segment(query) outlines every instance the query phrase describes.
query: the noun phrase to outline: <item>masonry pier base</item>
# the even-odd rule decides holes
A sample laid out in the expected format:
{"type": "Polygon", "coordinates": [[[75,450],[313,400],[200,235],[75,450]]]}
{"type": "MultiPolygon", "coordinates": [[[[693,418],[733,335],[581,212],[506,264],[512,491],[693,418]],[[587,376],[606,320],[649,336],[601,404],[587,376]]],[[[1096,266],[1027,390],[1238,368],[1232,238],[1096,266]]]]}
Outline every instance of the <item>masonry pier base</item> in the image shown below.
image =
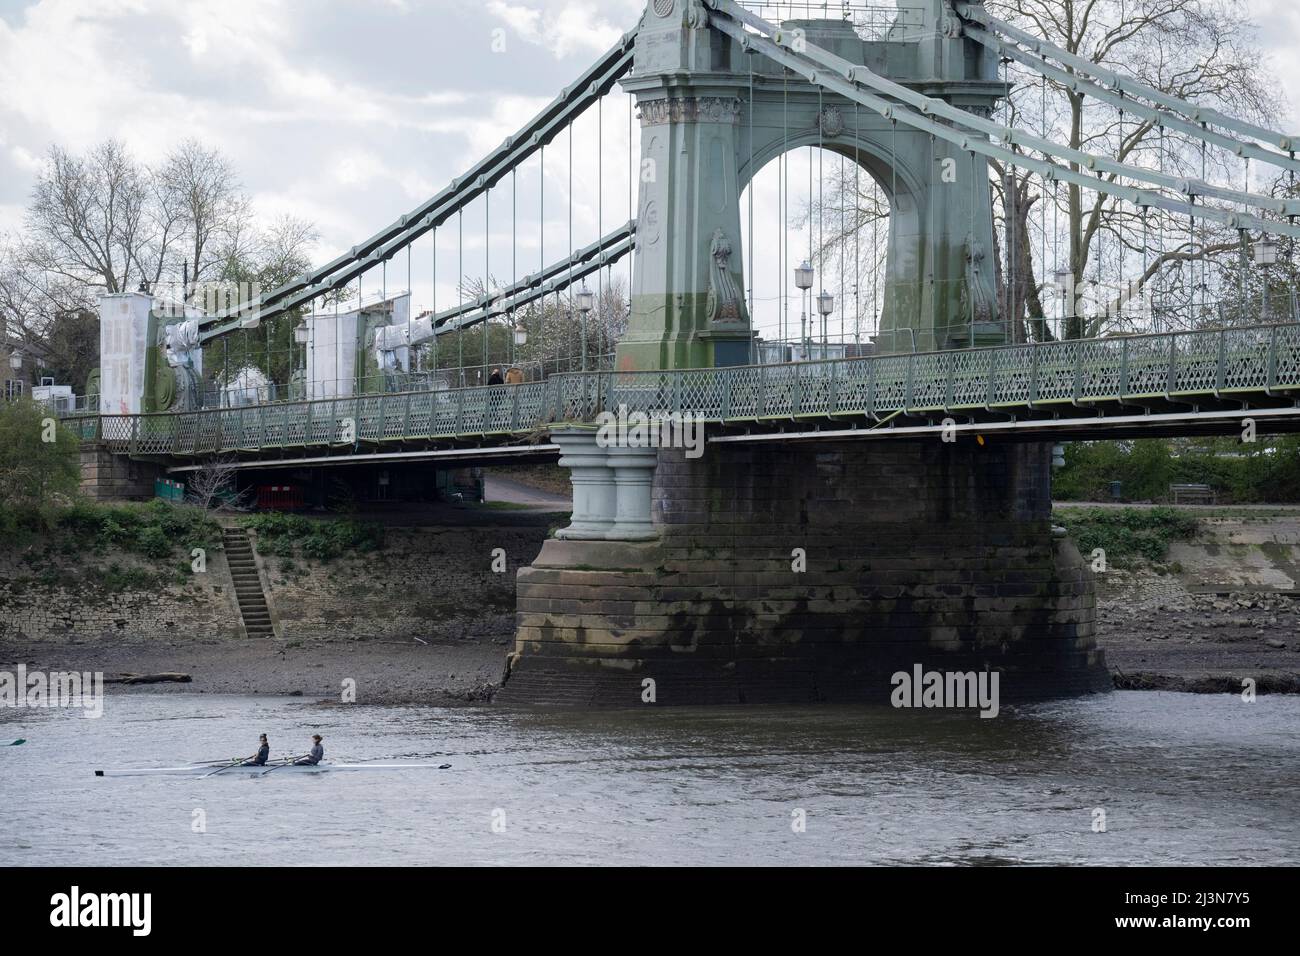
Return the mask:
{"type": "MultiPolygon", "coordinates": [[[[1050,450],[1042,445],[888,441],[709,446],[706,457],[689,461],[681,450],[659,450],[650,499],[654,540],[618,541],[617,521],[577,510],[574,526],[605,527],[604,536],[550,540],[532,566],[519,571],[516,647],[499,700],[504,703],[627,706],[661,705],[825,702],[888,703],[896,671],[998,671],[1003,703],[1107,690],[1110,678],[1094,639],[1095,596],[1091,575],[1071,541],[1053,535],[1050,520],[1050,450]]],[[[610,507],[599,473],[595,441],[581,438],[585,506],[610,507]]]]}

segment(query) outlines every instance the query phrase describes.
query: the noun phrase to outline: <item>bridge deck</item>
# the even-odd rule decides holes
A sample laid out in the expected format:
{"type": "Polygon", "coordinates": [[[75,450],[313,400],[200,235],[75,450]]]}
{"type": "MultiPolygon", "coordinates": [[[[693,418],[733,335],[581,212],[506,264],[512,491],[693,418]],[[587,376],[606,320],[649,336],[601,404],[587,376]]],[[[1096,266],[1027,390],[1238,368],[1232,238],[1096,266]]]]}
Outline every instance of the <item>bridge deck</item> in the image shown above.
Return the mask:
{"type": "Polygon", "coordinates": [[[777,423],[860,422],[865,425],[904,424],[950,416],[965,421],[1080,419],[1182,407],[1182,418],[1223,419],[1223,409],[1278,406],[1294,409],[1300,384],[1300,325],[1284,325],[1085,340],[791,364],[672,371],[571,373],[530,384],[383,394],[160,414],[75,416],[70,420],[85,439],[103,441],[112,451],[145,457],[192,458],[220,454],[252,456],[363,447],[377,451],[458,443],[507,444],[561,422],[591,422],[602,411],[690,415],[712,423],[763,428],[777,423]]]}

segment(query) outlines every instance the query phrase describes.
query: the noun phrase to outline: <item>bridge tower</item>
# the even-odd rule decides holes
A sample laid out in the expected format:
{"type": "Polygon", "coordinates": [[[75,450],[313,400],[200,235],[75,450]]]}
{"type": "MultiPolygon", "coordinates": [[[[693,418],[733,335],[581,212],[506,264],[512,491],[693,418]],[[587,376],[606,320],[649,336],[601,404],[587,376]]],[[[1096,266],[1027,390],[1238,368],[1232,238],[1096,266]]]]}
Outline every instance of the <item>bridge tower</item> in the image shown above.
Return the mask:
{"type": "MultiPolygon", "coordinates": [[[[1050,450],[1042,444],[908,440],[824,440],[810,434],[759,444],[708,443],[695,455],[680,447],[626,447],[587,427],[551,431],[574,481],[574,517],[519,574],[516,646],[500,702],[622,705],[727,703],[890,702],[894,675],[999,673],[1004,702],[1105,690],[1110,680],[1094,638],[1095,599],[1092,578],[1075,546],[1051,528],[1050,450]]],[[[631,328],[617,351],[620,370],[747,365],[752,331],[742,294],[739,192],[761,166],[789,148],[819,144],[860,162],[887,189],[892,207],[882,351],[943,349],[1003,340],[994,305],[991,198],[986,160],[944,146],[803,81],[711,24],[709,11],[724,0],[650,0],[636,37],[634,74],[622,83],[639,99],[642,121],[643,165],[631,328]]],[[[783,24],[784,43],[800,38],[962,108],[988,114],[1005,91],[985,54],[959,38],[948,0],[924,0],[877,41],[863,41],[848,24],[816,19],[783,24]]]]}
{"type": "MultiPolygon", "coordinates": [[[[651,0],[637,30],[634,71],[621,85],[636,97],[642,129],[638,231],[630,328],[617,350],[620,370],[749,365],[753,333],[744,295],[740,195],[759,169],[788,150],[818,145],[861,165],[887,193],[891,209],[881,333],[877,345],[881,351],[928,350],[1003,342],[994,296],[992,211],[987,162],[819,87],[709,25],[708,5],[698,0],[651,0]]],[[[902,9],[883,39],[863,40],[848,22],[826,18],[782,23],[783,44],[798,52],[808,42],[917,91],[987,117],[1005,93],[993,58],[984,47],[962,38],[947,0],[928,0],[902,9]]]]}

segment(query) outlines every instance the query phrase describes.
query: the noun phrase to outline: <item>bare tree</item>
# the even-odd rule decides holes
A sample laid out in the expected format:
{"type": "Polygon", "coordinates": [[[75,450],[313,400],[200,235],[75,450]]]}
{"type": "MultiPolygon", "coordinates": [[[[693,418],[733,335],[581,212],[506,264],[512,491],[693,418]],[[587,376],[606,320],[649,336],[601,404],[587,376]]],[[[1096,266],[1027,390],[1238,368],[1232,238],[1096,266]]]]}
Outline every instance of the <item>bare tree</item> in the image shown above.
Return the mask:
{"type": "Polygon", "coordinates": [[[45,169],[38,176],[27,215],[23,252],[26,268],[88,287],[88,292],[118,293],[181,279],[185,262],[193,281],[223,279],[229,263],[251,257],[258,242],[250,204],[228,159],[192,140],[183,141],[156,168],[138,163],[118,141],[110,140],[77,157],[57,146],[50,149],[45,169]]]}
{"type": "Polygon", "coordinates": [[[220,279],[225,263],[243,250],[251,232],[252,214],[250,200],[241,190],[238,178],[229,160],[216,150],[206,148],[193,139],[182,142],[169,154],[155,176],[161,206],[178,211],[189,277],[194,283],[220,279]]]}
{"type": "Polygon", "coordinates": [[[21,347],[53,369],[84,364],[61,352],[60,345],[71,341],[63,327],[69,319],[77,323],[90,307],[83,287],[65,278],[28,268],[22,247],[13,239],[0,239],[0,342],[12,347],[21,347]]]}
{"type": "Polygon", "coordinates": [[[247,510],[251,494],[249,489],[237,490],[236,478],[238,470],[237,459],[229,456],[207,459],[199,469],[191,473],[186,483],[186,499],[191,503],[208,511],[247,510]]]}
{"type": "MultiPolygon", "coordinates": [[[[997,239],[994,251],[1000,309],[1012,341],[1043,340],[1051,337],[1052,274],[1062,269],[1070,295],[1061,301],[1064,337],[1093,336],[1129,327],[1119,316],[1135,299],[1153,292],[1169,302],[1183,326],[1206,321],[1204,302],[1212,293],[1210,267],[1230,282],[1241,255],[1241,237],[1235,231],[1156,209],[1137,209],[1102,194],[1071,185],[1044,183],[1035,174],[990,162],[997,239]]],[[[1274,125],[1282,108],[1272,79],[1254,41],[1254,29],[1246,0],[988,0],[989,12],[1073,54],[1159,90],[1264,125],[1274,125]]],[[[1000,66],[1012,92],[994,120],[1032,132],[1062,145],[1177,176],[1212,178],[1240,189],[1246,176],[1243,163],[1224,149],[1199,143],[1009,61],[1000,66]]],[[[823,198],[805,208],[821,239],[816,254],[834,275],[842,255],[855,276],[840,276],[843,289],[876,288],[884,267],[884,245],[866,241],[862,233],[889,216],[883,192],[869,174],[839,173],[832,162],[823,198]]],[[[1286,190],[1279,178],[1263,187],[1276,193],[1286,190]]],[[[874,313],[877,295],[860,295],[874,313]]],[[[1107,173],[1101,181],[1114,184],[1118,177],[1107,173]]]]}
{"type": "MultiPolygon", "coordinates": [[[[437,360],[439,368],[455,368],[463,360],[466,367],[477,367],[482,360],[483,335],[488,334],[489,360],[500,361],[500,354],[509,351],[518,363],[537,363],[548,371],[566,371],[579,369],[585,336],[588,368],[595,369],[601,356],[611,353],[626,331],[630,314],[625,279],[611,275],[608,279],[591,278],[588,283],[595,285],[593,309],[585,318],[577,311],[573,297],[577,289],[535,300],[515,313],[513,327],[526,333],[526,342],[516,348],[509,346],[510,324],[508,318],[500,316],[493,319],[486,334],[482,323],[469,327],[462,332],[445,332],[437,341],[437,360]]],[[[490,287],[494,297],[504,285],[495,277],[487,284],[479,277],[466,277],[461,285],[460,296],[466,303],[482,300],[490,287]]]]}
{"type": "MultiPolygon", "coordinates": [[[[1083,59],[1174,96],[1264,124],[1272,123],[1280,112],[1275,89],[1257,47],[1247,3],[1236,0],[988,0],[990,12],[1083,59]]],[[[1108,196],[1070,184],[1061,189],[1037,184],[1042,207],[1038,236],[1063,244],[1070,289],[1096,288],[1120,291],[1096,295],[1092,314],[1083,314],[1077,294],[1065,298],[1065,336],[1099,335],[1107,330],[1116,309],[1188,262],[1210,259],[1239,248],[1233,236],[1166,212],[1133,209],[1108,196]],[[1048,208],[1054,208],[1052,224],[1047,221],[1048,208]]],[[[1004,120],[1073,148],[1177,175],[1218,175],[1242,181],[1235,157],[1174,135],[1155,123],[1013,64],[1004,64],[1007,79],[1015,85],[1004,120]]],[[[1008,279],[1021,292],[1003,295],[1017,322],[1042,316],[1041,284],[1035,297],[1024,284],[1033,284],[1032,192],[1027,174],[1017,174],[1015,192],[1005,171],[999,171],[1000,217],[1003,234],[1018,242],[1008,279]],[[1038,297],[1038,316],[1027,314],[1026,307],[1038,297]]],[[[1102,179],[1114,184],[1119,177],[1111,172],[1102,179]]]]}
{"type": "Polygon", "coordinates": [[[119,141],[109,140],[92,149],[85,157],[77,157],[57,146],[51,147],[45,168],[37,179],[28,212],[26,255],[32,268],[111,293],[127,291],[140,283],[156,283],[162,278],[170,246],[179,232],[181,214],[173,206],[161,203],[149,173],[134,160],[119,141]]]}
{"type": "MultiPolygon", "coordinates": [[[[84,349],[92,325],[83,318],[96,310],[97,295],[155,288],[161,281],[179,283],[186,271],[192,283],[216,282],[241,284],[246,293],[278,286],[309,269],[317,234],[313,224],[287,215],[261,226],[230,162],[218,152],[192,140],[183,141],[154,168],[137,162],[119,142],[109,140],[80,157],[54,146],[34,187],[23,234],[0,241],[0,310],[5,342],[22,344],[60,374],[73,374],[78,385],[88,360],[84,349]]],[[[270,336],[236,343],[236,362],[253,360],[242,352],[257,352],[257,365],[271,367],[270,353],[288,355],[292,316],[278,320],[270,336]]],[[[187,297],[201,292],[192,286],[187,297]]]]}

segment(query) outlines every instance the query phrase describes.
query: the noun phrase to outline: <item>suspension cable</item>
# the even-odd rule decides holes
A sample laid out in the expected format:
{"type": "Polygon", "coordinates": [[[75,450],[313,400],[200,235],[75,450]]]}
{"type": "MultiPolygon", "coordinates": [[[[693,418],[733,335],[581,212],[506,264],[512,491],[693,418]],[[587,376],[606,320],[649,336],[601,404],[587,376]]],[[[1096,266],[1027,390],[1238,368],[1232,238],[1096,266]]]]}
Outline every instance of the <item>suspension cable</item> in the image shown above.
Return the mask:
{"type": "MultiPolygon", "coordinates": [[[[463,209],[459,209],[457,213],[458,219],[458,275],[457,279],[458,301],[459,306],[464,306],[463,232],[463,209]]],[[[463,336],[464,328],[463,324],[458,324],[457,329],[458,360],[459,376],[459,387],[465,387],[465,371],[463,345],[463,336]]]]}

